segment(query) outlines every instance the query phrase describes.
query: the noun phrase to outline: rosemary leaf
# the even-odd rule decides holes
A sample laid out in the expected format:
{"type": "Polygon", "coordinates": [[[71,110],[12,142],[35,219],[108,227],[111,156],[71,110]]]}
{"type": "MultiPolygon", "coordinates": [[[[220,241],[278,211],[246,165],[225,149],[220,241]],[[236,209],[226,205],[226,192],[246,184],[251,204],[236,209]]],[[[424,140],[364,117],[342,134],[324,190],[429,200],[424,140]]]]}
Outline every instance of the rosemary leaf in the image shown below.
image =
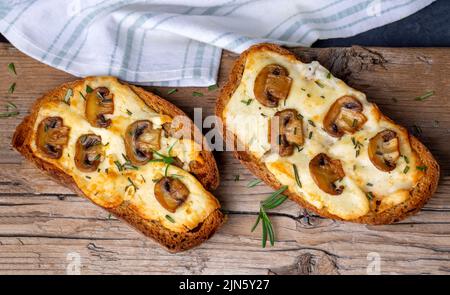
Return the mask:
{"type": "Polygon", "coordinates": [[[8,69],[12,74],[17,75],[16,69],[15,68],[15,64],[13,63],[9,63],[8,65],[8,69]]]}
{"type": "Polygon", "coordinates": [[[208,87],[208,91],[213,91],[217,89],[218,89],[218,85],[216,84],[212,85],[211,85],[208,87]]]}
{"type": "Polygon", "coordinates": [[[436,93],[433,91],[429,91],[424,94],[420,96],[418,96],[414,99],[417,101],[422,101],[434,95],[436,93]]]}
{"type": "Polygon", "coordinates": [[[251,188],[256,186],[257,185],[263,181],[259,179],[255,179],[251,181],[247,184],[248,189],[249,188],[251,188]]]}
{"type": "Polygon", "coordinates": [[[294,164],[293,163],[293,168],[296,182],[300,189],[301,187],[302,189],[302,184],[299,177],[297,166],[294,164]]]}

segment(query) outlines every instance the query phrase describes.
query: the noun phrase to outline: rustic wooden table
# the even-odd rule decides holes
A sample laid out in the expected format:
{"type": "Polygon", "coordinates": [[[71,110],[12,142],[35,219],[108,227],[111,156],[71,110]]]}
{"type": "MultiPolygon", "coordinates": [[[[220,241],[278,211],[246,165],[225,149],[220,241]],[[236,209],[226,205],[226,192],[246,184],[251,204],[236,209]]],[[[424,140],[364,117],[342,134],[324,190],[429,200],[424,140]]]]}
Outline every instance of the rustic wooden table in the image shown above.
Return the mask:
{"type": "MultiPolygon", "coordinates": [[[[289,200],[271,213],[277,237],[276,247],[261,248],[259,230],[251,234],[250,229],[256,217],[259,202],[273,190],[262,184],[253,188],[247,188],[247,183],[254,178],[230,153],[216,153],[221,175],[221,184],[216,193],[229,217],[228,221],[212,239],[195,249],[179,254],[170,254],[120,221],[108,217],[108,213],[54,182],[42,174],[11,148],[10,143],[15,127],[27,113],[34,100],[49,89],[76,78],[42,64],[24,55],[8,44],[0,44],[0,108],[4,108],[8,101],[14,102],[20,110],[20,116],[0,119],[0,274],[66,274],[68,253],[77,252],[81,258],[81,273],[86,274],[361,274],[366,274],[369,253],[378,252],[381,260],[381,274],[450,273],[450,49],[428,48],[417,49],[381,48],[367,48],[293,49],[305,61],[316,59],[352,86],[365,92],[388,115],[417,134],[434,154],[441,166],[441,180],[436,194],[420,213],[397,224],[381,226],[370,226],[333,221],[309,214],[289,200]],[[432,89],[436,94],[422,102],[413,99],[432,89]],[[6,69],[9,62],[15,62],[18,76],[9,75],[6,69]],[[17,83],[15,92],[8,95],[8,88],[13,81],[17,83]]],[[[166,96],[167,89],[159,88],[161,94],[192,116],[194,107],[202,107],[204,115],[212,114],[217,92],[201,88],[184,88],[166,96]],[[204,97],[192,97],[192,91],[204,92],[204,97]]],[[[218,86],[223,84],[236,56],[224,51],[218,86]]]]}

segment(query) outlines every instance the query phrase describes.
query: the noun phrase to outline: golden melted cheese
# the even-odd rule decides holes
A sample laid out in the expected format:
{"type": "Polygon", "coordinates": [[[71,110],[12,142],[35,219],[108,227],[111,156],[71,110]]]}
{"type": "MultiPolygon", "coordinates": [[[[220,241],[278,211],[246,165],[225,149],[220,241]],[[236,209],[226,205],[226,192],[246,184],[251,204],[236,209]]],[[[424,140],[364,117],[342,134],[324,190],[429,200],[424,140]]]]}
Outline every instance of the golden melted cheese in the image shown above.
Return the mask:
{"type": "Polygon", "coordinates": [[[241,81],[225,108],[223,115],[228,129],[233,132],[249,151],[264,162],[268,170],[284,185],[288,185],[290,190],[296,192],[316,208],[324,210],[341,218],[349,220],[363,216],[369,212],[370,206],[367,193],[371,192],[380,202],[379,211],[385,210],[406,200],[409,196],[409,192],[418,179],[420,172],[415,169],[417,159],[411,148],[407,132],[401,127],[382,117],[376,106],[369,102],[364,94],[350,87],[340,80],[334,77],[316,61],[306,64],[299,61],[291,56],[284,56],[268,50],[261,50],[248,54],[241,81]],[[305,141],[302,151],[296,150],[292,156],[282,157],[270,151],[269,130],[270,119],[277,111],[289,108],[296,109],[303,117],[305,141]],[[361,130],[352,135],[346,134],[340,139],[329,136],[322,127],[323,120],[330,107],[336,100],[345,95],[352,95],[363,104],[363,113],[368,119],[361,130]],[[255,99],[253,92],[255,77],[268,64],[278,64],[286,68],[293,80],[290,92],[285,102],[281,101],[277,108],[265,107],[255,99]],[[320,152],[327,153],[330,157],[341,160],[345,174],[341,182],[345,189],[341,195],[335,196],[323,192],[314,182],[309,171],[309,161],[320,152]],[[397,162],[396,168],[389,173],[378,170],[369,159],[367,149],[369,140],[380,131],[387,128],[396,131],[400,141],[400,153],[408,159],[401,157],[397,162]],[[297,186],[293,169],[293,163],[297,166],[302,187],[297,186]],[[351,137],[362,143],[358,156],[351,137]],[[403,173],[406,166],[412,167],[407,173],[403,173]],[[309,119],[313,124],[308,123],[309,119]]]}
{"type": "MultiPolygon", "coordinates": [[[[151,162],[134,170],[119,171],[114,162],[124,163],[125,146],[123,136],[128,125],[138,120],[150,120],[155,128],[161,128],[161,125],[172,120],[169,116],[157,113],[146,105],[129,87],[121,84],[115,78],[107,77],[89,78],[72,90],[73,94],[70,100],[70,106],[62,101],[51,101],[41,105],[34,127],[34,136],[40,122],[48,116],[58,116],[62,118],[64,125],[70,127],[69,141],[63,152],[62,157],[56,160],[50,159],[38,151],[33,136],[31,146],[34,153],[42,159],[55,165],[69,175],[73,177],[79,189],[95,203],[106,208],[114,208],[126,200],[133,210],[143,218],[158,221],[165,227],[175,231],[185,231],[194,228],[209,216],[219,205],[217,201],[191,174],[175,166],[169,166],[168,175],[174,174],[179,175],[180,179],[190,191],[187,201],[172,214],[161,206],[154,196],[154,179],[158,179],[164,175],[166,164],[159,162],[151,162]],[[91,126],[84,116],[85,108],[85,102],[80,93],[86,94],[87,84],[93,89],[101,86],[107,87],[114,96],[114,113],[106,117],[112,119],[112,125],[107,128],[97,128],[91,126]],[[94,133],[101,136],[102,142],[105,146],[105,159],[100,163],[98,171],[85,173],[78,170],[74,163],[75,143],[80,136],[89,133],[94,133]],[[130,183],[129,178],[137,186],[137,191],[130,183]],[[167,220],[166,215],[171,216],[174,222],[167,220]]],[[[179,140],[174,138],[162,136],[160,153],[167,155],[167,150],[173,145],[171,156],[176,156],[186,165],[193,160],[201,160],[198,153],[200,149],[194,141],[186,139],[179,140]]]]}

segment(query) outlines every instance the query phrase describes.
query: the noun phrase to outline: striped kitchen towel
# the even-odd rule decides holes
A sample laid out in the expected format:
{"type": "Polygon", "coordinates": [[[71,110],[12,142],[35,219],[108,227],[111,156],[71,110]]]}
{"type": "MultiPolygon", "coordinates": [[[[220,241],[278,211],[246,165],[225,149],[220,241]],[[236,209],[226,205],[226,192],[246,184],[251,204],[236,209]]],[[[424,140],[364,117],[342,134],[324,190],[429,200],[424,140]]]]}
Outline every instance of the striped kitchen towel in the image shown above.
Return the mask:
{"type": "Polygon", "coordinates": [[[403,18],[430,4],[434,0],[275,0],[114,0],[0,0],[0,32],[21,51],[42,62],[77,76],[98,75],[114,75],[124,80],[140,84],[170,86],[204,86],[215,84],[220,63],[221,48],[240,53],[254,43],[267,41],[291,46],[296,45],[309,46],[318,39],[352,36],[359,33],[403,18]]]}

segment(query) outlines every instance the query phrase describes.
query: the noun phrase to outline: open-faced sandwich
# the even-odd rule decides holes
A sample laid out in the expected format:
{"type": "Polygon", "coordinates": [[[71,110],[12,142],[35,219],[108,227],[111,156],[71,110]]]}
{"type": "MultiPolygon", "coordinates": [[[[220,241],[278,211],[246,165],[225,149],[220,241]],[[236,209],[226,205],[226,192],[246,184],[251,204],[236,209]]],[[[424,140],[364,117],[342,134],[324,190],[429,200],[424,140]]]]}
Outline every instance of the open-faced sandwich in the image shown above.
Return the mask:
{"type": "Polygon", "coordinates": [[[439,176],[439,167],[428,149],[406,130],[382,114],[375,104],[369,102],[364,94],[348,86],[315,61],[308,64],[302,62],[294,55],[281,47],[270,44],[259,44],[244,52],[236,62],[227,83],[223,88],[217,102],[217,115],[223,120],[225,141],[234,146],[235,156],[256,175],[275,188],[289,186],[284,193],[292,200],[322,216],[349,221],[372,224],[385,224],[397,221],[419,210],[436,190],[439,176]]]}
{"type": "Polygon", "coordinates": [[[38,100],[32,108],[31,112],[17,128],[11,144],[24,156],[61,183],[122,219],[140,231],[174,252],[188,249],[199,244],[210,237],[225,220],[218,202],[210,192],[218,186],[219,180],[217,165],[210,151],[204,149],[204,140],[200,132],[183,112],[173,105],[154,94],[145,91],[141,88],[125,84],[112,77],[91,77],[65,84],[51,91],[38,100]]]}

